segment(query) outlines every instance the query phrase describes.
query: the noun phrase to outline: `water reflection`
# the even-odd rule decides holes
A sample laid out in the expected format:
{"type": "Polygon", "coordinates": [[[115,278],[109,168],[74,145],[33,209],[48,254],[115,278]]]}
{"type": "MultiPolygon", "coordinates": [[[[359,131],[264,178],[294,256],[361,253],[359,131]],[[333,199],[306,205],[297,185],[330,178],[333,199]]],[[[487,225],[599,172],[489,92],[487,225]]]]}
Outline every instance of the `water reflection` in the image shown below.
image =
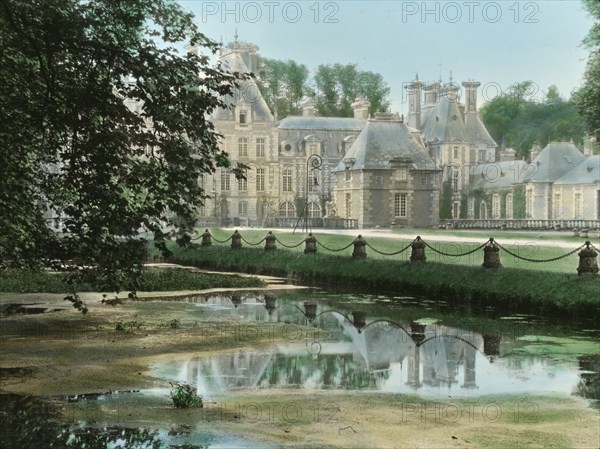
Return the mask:
{"type": "Polygon", "coordinates": [[[511,353],[520,343],[514,337],[474,332],[434,323],[369,318],[365,311],[337,310],[313,300],[283,302],[270,295],[251,293],[232,297],[224,295],[208,298],[199,305],[212,309],[215,314],[263,323],[267,332],[278,341],[282,339],[287,342],[261,350],[240,350],[235,352],[191,359],[157,366],[158,374],[196,385],[201,394],[209,396],[240,389],[271,389],[275,388],[369,390],[399,393],[415,393],[428,396],[460,395],[469,396],[498,393],[571,393],[575,390],[593,395],[598,383],[594,376],[580,377],[579,367],[573,363],[560,363],[547,357],[518,355],[511,353]],[[309,326],[301,330],[281,325],[281,323],[309,326]]]}

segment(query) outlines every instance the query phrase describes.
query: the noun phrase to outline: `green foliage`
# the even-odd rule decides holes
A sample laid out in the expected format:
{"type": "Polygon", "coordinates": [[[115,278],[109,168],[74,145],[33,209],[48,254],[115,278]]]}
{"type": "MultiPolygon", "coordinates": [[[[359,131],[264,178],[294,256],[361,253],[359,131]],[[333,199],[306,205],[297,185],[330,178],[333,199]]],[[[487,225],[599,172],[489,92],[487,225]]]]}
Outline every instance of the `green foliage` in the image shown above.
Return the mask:
{"type": "Polygon", "coordinates": [[[442,186],[442,191],[440,197],[440,219],[452,219],[452,203],[453,191],[450,181],[445,181],[442,186]]]}
{"type": "Polygon", "coordinates": [[[278,117],[282,118],[293,115],[301,115],[301,111],[300,102],[305,95],[312,94],[307,85],[309,73],[308,68],[304,65],[291,60],[286,61],[264,58],[259,58],[257,80],[260,91],[272,112],[278,117]]]}
{"type": "Polygon", "coordinates": [[[353,110],[351,105],[360,94],[366,97],[371,104],[370,112],[387,111],[390,105],[389,98],[390,89],[381,75],[373,72],[359,70],[355,64],[334,64],[332,65],[320,65],[316,71],[315,84],[317,99],[317,108],[319,113],[324,116],[353,117],[353,110]]]}
{"type": "Polygon", "coordinates": [[[523,219],[527,218],[526,215],[526,192],[524,186],[515,186],[513,189],[513,219],[523,219]]]}
{"type": "Polygon", "coordinates": [[[592,28],[589,32],[584,42],[590,50],[590,53],[584,77],[584,84],[574,95],[574,100],[578,110],[585,122],[587,132],[596,139],[596,142],[600,142],[600,3],[595,0],[583,0],[584,6],[594,20],[594,24],[592,28]]]}
{"type": "Polygon", "coordinates": [[[203,403],[202,398],[197,393],[197,389],[191,385],[183,383],[171,383],[172,389],[170,393],[170,396],[173,402],[175,408],[203,408],[203,403]]]}
{"type": "Polygon", "coordinates": [[[555,85],[550,87],[543,101],[538,101],[534,98],[537,88],[532,81],[526,81],[512,86],[504,93],[495,98],[481,108],[481,117],[493,138],[498,142],[504,142],[507,147],[515,148],[519,157],[528,156],[530,150],[534,143],[538,143],[543,147],[551,141],[573,141],[580,144],[583,140],[584,130],[581,118],[576,109],[573,99],[567,101],[562,98],[555,85]]]}
{"type": "Polygon", "coordinates": [[[129,2],[64,0],[44,1],[3,0],[0,7],[0,133],[2,140],[0,151],[0,265],[35,268],[55,258],[86,268],[73,274],[75,284],[95,277],[105,290],[118,291],[126,281],[133,284],[139,275],[146,248],[138,231],[147,231],[163,249],[168,224],[181,242],[189,241],[189,232],[205,195],[197,180],[200,175],[229,164],[226,154],[219,149],[217,136],[208,117],[213,110],[224,105],[222,97],[230,93],[245,75],[225,73],[210,64],[208,55],[180,54],[176,49],[190,43],[214,53],[217,45],[199,32],[192,16],[176,3],[165,0],[136,0],[129,2]],[[47,228],[44,215],[48,208],[68,218],[56,233],[47,228]]]}

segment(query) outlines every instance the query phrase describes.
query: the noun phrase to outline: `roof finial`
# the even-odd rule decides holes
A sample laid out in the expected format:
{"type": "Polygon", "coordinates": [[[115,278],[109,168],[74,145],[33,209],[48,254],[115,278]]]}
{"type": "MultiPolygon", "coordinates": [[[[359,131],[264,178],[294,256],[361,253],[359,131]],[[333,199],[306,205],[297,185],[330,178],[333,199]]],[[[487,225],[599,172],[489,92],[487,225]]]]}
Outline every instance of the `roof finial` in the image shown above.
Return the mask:
{"type": "Polygon", "coordinates": [[[450,75],[449,77],[450,85],[453,81],[452,70],[450,70],[450,75]]]}
{"type": "Polygon", "coordinates": [[[441,85],[442,82],[442,64],[440,63],[438,64],[439,68],[439,81],[441,85]]]}
{"type": "Polygon", "coordinates": [[[419,79],[418,72],[416,72],[415,80],[418,81],[419,79]]]}
{"type": "Polygon", "coordinates": [[[237,28],[235,28],[234,41],[237,45],[238,41],[238,35],[237,28]]]}

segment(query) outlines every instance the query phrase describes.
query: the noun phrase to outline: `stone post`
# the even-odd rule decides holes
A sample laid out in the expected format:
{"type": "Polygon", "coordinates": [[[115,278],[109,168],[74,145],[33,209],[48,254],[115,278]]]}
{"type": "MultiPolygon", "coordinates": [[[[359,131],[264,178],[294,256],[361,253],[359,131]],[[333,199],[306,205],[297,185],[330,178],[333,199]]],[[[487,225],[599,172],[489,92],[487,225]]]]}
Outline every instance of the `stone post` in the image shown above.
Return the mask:
{"type": "Polygon", "coordinates": [[[306,254],[311,253],[315,253],[317,252],[316,239],[313,235],[312,233],[309,233],[305,240],[305,246],[304,253],[306,254]]]}
{"type": "Polygon", "coordinates": [[[573,231],[573,235],[574,237],[578,237],[580,236],[578,228],[574,227],[572,231],[573,231]]]}
{"type": "Polygon", "coordinates": [[[588,238],[589,237],[589,233],[588,229],[587,229],[583,228],[585,229],[581,229],[580,233],[580,237],[584,238],[588,238]]]}
{"type": "Polygon", "coordinates": [[[202,238],[201,242],[201,246],[204,247],[213,245],[212,244],[212,236],[208,229],[205,229],[205,230],[201,237],[202,238]]]}
{"type": "Polygon", "coordinates": [[[482,266],[489,269],[491,268],[494,269],[501,268],[502,266],[500,260],[500,248],[493,238],[490,238],[484,247],[484,260],[482,266]]]}
{"type": "Polygon", "coordinates": [[[354,249],[352,255],[353,258],[365,258],[367,257],[366,250],[366,242],[362,237],[362,235],[358,235],[358,237],[353,241],[354,249]]]}
{"type": "Polygon", "coordinates": [[[271,251],[276,249],[276,238],[273,234],[272,231],[269,231],[265,238],[265,251],[271,251]]]}
{"type": "Polygon", "coordinates": [[[410,258],[410,261],[414,263],[421,262],[425,262],[427,259],[425,253],[425,245],[420,236],[417,236],[415,241],[411,245],[412,250],[410,258]]]}
{"type": "Polygon", "coordinates": [[[241,234],[237,231],[239,230],[235,230],[232,236],[231,241],[231,248],[234,249],[238,249],[242,247],[242,243],[241,238],[242,240],[241,234]]]}
{"type": "Polygon", "coordinates": [[[579,252],[579,265],[577,269],[579,275],[594,275],[598,273],[599,269],[597,262],[597,253],[591,246],[591,241],[585,241],[586,247],[579,252]]]}

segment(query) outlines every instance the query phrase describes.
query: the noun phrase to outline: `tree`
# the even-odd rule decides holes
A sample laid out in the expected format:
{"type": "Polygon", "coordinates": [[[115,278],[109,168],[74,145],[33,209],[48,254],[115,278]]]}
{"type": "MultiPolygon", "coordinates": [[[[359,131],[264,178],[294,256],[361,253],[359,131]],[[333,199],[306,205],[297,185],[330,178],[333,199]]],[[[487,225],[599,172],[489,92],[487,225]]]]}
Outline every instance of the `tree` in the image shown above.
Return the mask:
{"type": "Polygon", "coordinates": [[[291,60],[286,61],[264,58],[260,58],[258,66],[257,81],[260,91],[272,112],[278,117],[286,117],[292,115],[301,115],[301,109],[300,104],[303,97],[312,93],[307,85],[309,73],[308,68],[304,65],[291,60]]]}
{"type": "Polygon", "coordinates": [[[139,231],[147,231],[164,250],[167,225],[182,243],[189,242],[197,208],[206,197],[198,182],[199,175],[230,164],[226,154],[218,149],[218,136],[207,116],[216,108],[224,107],[223,97],[231,93],[244,76],[210,65],[208,56],[191,51],[181,56],[176,48],[187,43],[214,53],[218,46],[199,32],[191,14],[185,13],[178,4],[165,0],[75,0],[31,1],[0,0],[0,108],[0,263],[6,266],[39,267],[52,258],[72,261],[99,282],[100,288],[119,291],[125,277],[139,273],[146,244],[139,231]],[[67,217],[58,233],[50,230],[43,214],[49,207],[67,217]]]}
{"type": "Polygon", "coordinates": [[[370,110],[374,112],[379,111],[387,111],[390,105],[389,98],[390,89],[380,74],[368,71],[360,71],[355,64],[320,65],[316,71],[315,80],[315,85],[317,96],[317,109],[322,116],[331,116],[350,117],[354,115],[351,105],[359,95],[365,96],[371,104],[370,110]]]}
{"type": "Polygon", "coordinates": [[[535,91],[535,84],[531,81],[526,81],[512,86],[504,93],[482,107],[481,114],[483,120],[494,139],[516,149],[519,156],[527,156],[534,143],[544,146],[552,140],[572,140],[576,142],[581,142],[584,134],[581,118],[578,114],[573,101],[563,99],[555,85],[550,86],[544,100],[540,102],[533,99],[531,93],[535,91]]]}
{"type": "Polygon", "coordinates": [[[584,77],[584,84],[574,95],[574,101],[580,114],[583,118],[586,126],[586,130],[591,136],[595,137],[596,142],[600,142],[600,3],[596,0],[583,0],[584,5],[590,15],[594,18],[595,22],[584,42],[590,49],[590,53],[584,77]]]}

